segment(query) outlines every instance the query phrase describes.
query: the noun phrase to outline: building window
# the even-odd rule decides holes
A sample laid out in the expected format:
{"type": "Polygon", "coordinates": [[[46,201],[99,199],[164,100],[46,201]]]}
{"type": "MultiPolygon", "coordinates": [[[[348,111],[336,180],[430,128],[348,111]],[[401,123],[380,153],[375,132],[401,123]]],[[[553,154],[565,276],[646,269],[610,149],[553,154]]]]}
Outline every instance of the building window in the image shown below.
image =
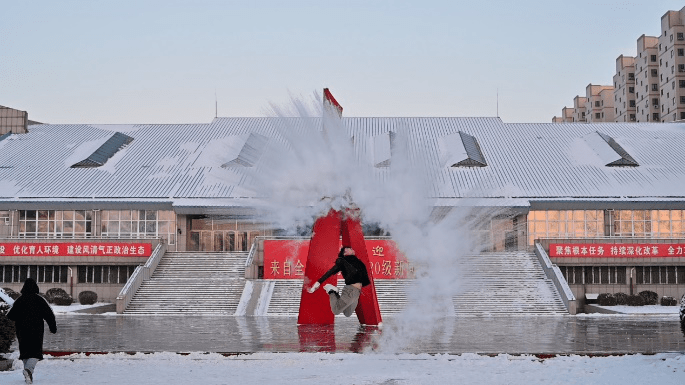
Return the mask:
{"type": "Polygon", "coordinates": [[[68,210],[64,211],[48,210],[19,210],[19,237],[24,238],[87,238],[92,236],[92,212],[83,210],[68,210]]]}
{"type": "Polygon", "coordinates": [[[595,117],[596,119],[600,119],[601,116],[600,113],[595,113],[595,117]]]}
{"type": "Polygon", "coordinates": [[[600,101],[595,101],[595,107],[600,107],[600,101]]]}
{"type": "Polygon", "coordinates": [[[636,284],[640,285],[649,284],[680,284],[685,283],[685,266],[635,266],[636,276],[636,284]]]}
{"type": "Polygon", "coordinates": [[[125,284],[133,273],[135,271],[136,265],[126,265],[122,266],[118,265],[109,266],[105,265],[79,265],[77,268],[78,283],[112,284],[125,284]]]}
{"type": "Polygon", "coordinates": [[[630,121],[634,121],[632,122],[636,121],[636,114],[630,114],[630,121]]]}
{"type": "Polygon", "coordinates": [[[685,88],[685,80],[679,80],[679,88],[685,88]]]}
{"type": "Polygon", "coordinates": [[[654,107],[658,107],[659,105],[659,99],[657,98],[652,98],[652,104],[654,107]]]}
{"type": "Polygon", "coordinates": [[[680,112],[680,118],[681,120],[685,120],[685,112],[680,112]]]}
{"type": "Polygon", "coordinates": [[[684,40],[685,40],[684,34],[682,32],[678,32],[677,35],[677,40],[681,41],[684,40]]]}
{"type": "Polygon", "coordinates": [[[68,283],[68,266],[50,265],[0,265],[0,282],[9,283],[19,283],[23,282],[28,278],[33,278],[39,283],[68,283]]]}
{"type": "Polygon", "coordinates": [[[625,266],[559,266],[562,273],[568,284],[573,284],[577,285],[586,284],[626,284],[626,272],[627,270],[625,266]]]}
{"type": "Polygon", "coordinates": [[[103,237],[122,238],[161,238],[171,245],[175,244],[176,234],[176,217],[174,211],[166,210],[103,210],[101,216],[101,234],[103,237]]]}
{"type": "Polygon", "coordinates": [[[658,70],[656,69],[652,69],[650,72],[652,77],[657,77],[658,75],[658,70]]]}
{"type": "Polygon", "coordinates": [[[583,238],[604,237],[604,215],[602,210],[541,210],[539,211],[530,211],[527,218],[528,226],[529,245],[533,245],[535,239],[544,238],[583,238]]]}
{"type": "Polygon", "coordinates": [[[651,55],[650,57],[650,61],[652,62],[656,62],[657,60],[657,55],[651,55]]]}
{"type": "Polygon", "coordinates": [[[685,56],[685,49],[681,48],[680,48],[676,51],[678,52],[678,56],[685,56]]]}
{"type": "Polygon", "coordinates": [[[654,121],[658,121],[659,119],[659,113],[653,113],[652,116],[652,120],[654,121]]]}
{"type": "Polygon", "coordinates": [[[635,76],[634,77],[634,73],[630,72],[632,73],[628,73],[628,79],[630,80],[634,80],[635,76]]]}
{"type": "Polygon", "coordinates": [[[654,91],[658,91],[658,84],[652,84],[651,90],[654,91]]]}
{"type": "Polygon", "coordinates": [[[635,100],[629,100],[629,106],[631,107],[635,107],[635,100]]]}
{"type": "Polygon", "coordinates": [[[629,93],[634,93],[635,91],[634,92],[635,88],[633,87],[629,87],[629,93]]]}

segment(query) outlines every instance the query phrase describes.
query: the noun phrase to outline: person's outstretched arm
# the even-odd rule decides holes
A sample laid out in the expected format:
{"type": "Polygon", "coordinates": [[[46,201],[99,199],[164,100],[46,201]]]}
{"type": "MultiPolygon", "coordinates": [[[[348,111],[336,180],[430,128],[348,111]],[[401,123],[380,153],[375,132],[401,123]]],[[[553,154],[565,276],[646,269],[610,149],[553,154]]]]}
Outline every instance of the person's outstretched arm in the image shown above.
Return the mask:
{"type": "Polygon", "coordinates": [[[330,277],[335,274],[336,274],[341,271],[342,263],[340,259],[336,259],[334,266],[321,276],[321,278],[311,286],[308,290],[312,294],[320,285],[322,283],[328,279],[330,277]]]}

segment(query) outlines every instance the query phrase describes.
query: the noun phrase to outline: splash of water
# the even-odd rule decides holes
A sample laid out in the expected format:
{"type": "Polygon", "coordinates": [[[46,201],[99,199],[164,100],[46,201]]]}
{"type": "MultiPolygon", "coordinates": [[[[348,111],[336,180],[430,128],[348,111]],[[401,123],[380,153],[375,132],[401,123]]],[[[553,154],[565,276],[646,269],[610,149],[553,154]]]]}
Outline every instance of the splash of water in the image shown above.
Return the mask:
{"type": "Polygon", "coordinates": [[[376,223],[391,234],[399,249],[416,268],[416,278],[407,293],[409,306],[383,331],[379,345],[382,351],[398,351],[424,336],[435,333],[441,318],[453,314],[452,297],[460,291],[462,279],[460,266],[461,258],[479,248],[478,242],[470,236],[470,229],[479,226],[476,222],[495,213],[475,214],[471,208],[452,208],[444,217],[435,219],[431,187],[436,176],[435,166],[420,161],[421,157],[412,156],[405,127],[396,127],[392,161],[382,178],[370,162],[357,155],[365,152],[350,138],[354,134],[335,114],[325,110],[320,96],[315,94],[314,102],[309,105],[300,98],[294,98],[289,109],[271,105],[276,140],[272,142],[249,177],[254,190],[262,197],[265,220],[293,233],[296,228],[311,227],[315,218],[333,209],[339,210],[349,206],[352,202],[361,209],[363,223],[376,223]]]}

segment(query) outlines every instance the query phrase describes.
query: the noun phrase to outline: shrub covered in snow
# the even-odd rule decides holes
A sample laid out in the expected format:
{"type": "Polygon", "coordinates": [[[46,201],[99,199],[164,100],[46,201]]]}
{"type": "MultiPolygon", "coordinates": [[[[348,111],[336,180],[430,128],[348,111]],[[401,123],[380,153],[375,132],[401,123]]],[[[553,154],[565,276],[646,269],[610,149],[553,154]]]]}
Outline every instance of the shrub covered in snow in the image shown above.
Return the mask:
{"type": "Polygon", "coordinates": [[[628,294],[620,292],[618,293],[614,293],[614,296],[616,300],[616,304],[619,305],[627,305],[628,294]]]}
{"type": "Polygon", "coordinates": [[[46,300],[50,303],[54,303],[54,301],[55,297],[62,296],[62,297],[69,296],[67,292],[63,289],[59,288],[52,288],[48,290],[47,290],[45,294],[45,296],[46,300]]]}
{"type": "MultiPolygon", "coordinates": [[[[9,288],[3,288],[3,289],[8,296],[15,300],[21,295],[20,293],[13,290],[9,288]]],[[[4,303],[4,301],[0,299],[0,303],[4,303]]]]}
{"type": "Polygon", "coordinates": [[[81,305],[91,305],[96,303],[98,298],[96,293],[92,291],[81,291],[78,296],[78,300],[81,305]]]}
{"type": "Polygon", "coordinates": [[[643,291],[638,294],[644,299],[644,304],[647,305],[655,305],[658,303],[659,297],[657,293],[652,291],[643,291]]]}
{"type": "Polygon", "coordinates": [[[69,306],[74,302],[72,297],[70,295],[66,294],[67,295],[62,295],[56,296],[53,298],[53,302],[55,305],[62,306],[69,306]]]}
{"type": "Polygon", "coordinates": [[[0,300],[0,353],[5,353],[9,352],[11,345],[15,338],[15,330],[14,323],[5,316],[10,307],[4,301],[0,300]]]}
{"type": "Polygon", "coordinates": [[[617,304],[616,299],[611,293],[602,293],[598,295],[597,300],[597,304],[601,306],[614,306],[617,304]]]}
{"type": "Polygon", "coordinates": [[[627,305],[632,306],[644,306],[645,302],[643,297],[639,295],[629,295],[627,299],[627,305]]]}
{"type": "Polygon", "coordinates": [[[660,305],[663,306],[674,306],[678,305],[678,301],[674,298],[669,296],[663,296],[662,298],[661,296],[660,305]]]}

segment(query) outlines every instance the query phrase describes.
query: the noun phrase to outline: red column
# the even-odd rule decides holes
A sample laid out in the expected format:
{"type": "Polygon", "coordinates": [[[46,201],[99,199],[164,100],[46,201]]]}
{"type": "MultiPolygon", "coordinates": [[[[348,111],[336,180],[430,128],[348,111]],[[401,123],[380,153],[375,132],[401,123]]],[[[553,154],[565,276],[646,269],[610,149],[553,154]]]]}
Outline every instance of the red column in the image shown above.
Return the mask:
{"type": "MultiPolygon", "coordinates": [[[[327,271],[334,265],[339,250],[341,226],[341,213],[331,209],[326,216],[318,218],[313,227],[313,232],[309,247],[306,265],[298,318],[298,324],[334,324],[334,316],[331,311],[328,293],[320,288],[313,293],[308,293],[307,289],[327,271]]],[[[328,283],[337,286],[337,274],[322,283],[321,287],[328,283]]]]}
{"type": "Polygon", "coordinates": [[[365,264],[370,280],[370,284],[362,288],[358,304],[355,311],[361,324],[366,325],[380,325],[382,321],[376,293],[373,272],[368,255],[361,224],[358,215],[358,211],[352,210],[348,210],[342,224],[342,239],[343,245],[347,245],[353,248],[357,257],[365,264]]]}

